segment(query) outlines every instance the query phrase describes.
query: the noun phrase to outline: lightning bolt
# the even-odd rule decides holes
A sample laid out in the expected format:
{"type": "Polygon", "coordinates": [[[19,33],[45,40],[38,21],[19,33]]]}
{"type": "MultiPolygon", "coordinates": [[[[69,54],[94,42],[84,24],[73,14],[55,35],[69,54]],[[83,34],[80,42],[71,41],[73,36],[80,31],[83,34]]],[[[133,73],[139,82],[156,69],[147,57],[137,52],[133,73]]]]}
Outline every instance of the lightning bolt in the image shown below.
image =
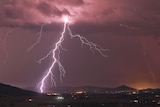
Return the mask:
{"type": "MultiPolygon", "coordinates": [[[[152,70],[152,67],[148,60],[146,52],[146,48],[145,44],[143,40],[140,40],[141,46],[142,44],[142,49],[143,57],[144,61],[149,73],[151,76],[154,82],[157,84],[157,80],[156,76],[152,70]]],[[[126,31],[130,30],[137,31],[141,29],[135,27],[129,26],[125,24],[120,24],[121,27],[124,27],[128,30],[126,31]]]]}
{"type": "Polygon", "coordinates": [[[128,32],[128,30],[138,30],[138,28],[126,25],[127,24],[120,24],[120,26],[126,28],[128,32]]]}
{"type": "Polygon", "coordinates": [[[40,41],[42,37],[43,27],[47,24],[42,24],[40,30],[40,32],[38,32],[39,35],[35,43],[30,46],[27,50],[27,52],[31,51],[40,41]]]}
{"type": "MultiPolygon", "coordinates": [[[[56,53],[55,53],[58,49],[58,53],[60,53],[60,52],[59,48],[64,39],[64,35],[66,28],[68,19],[67,18],[66,16],[64,22],[64,27],[62,32],[61,35],[60,39],[58,41],[55,45],[55,47],[52,51],[52,55],[53,61],[46,74],[46,76],[45,74],[41,81],[40,90],[42,94],[44,91],[44,87],[45,81],[50,74],[53,75],[52,70],[54,66],[56,63],[57,62],[59,66],[60,69],[59,69],[62,73],[63,71],[63,77],[65,73],[65,71],[62,65],[59,60],[60,58],[58,54],[58,60],[56,57],[56,53]]],[[[53,78],[54,84],[55,82],[53,78]]],[[[48,56],[51,52],[47,55],[48,56]]]]}
{"type": "Polygon", "coordinates": [[[60,73],[60,79],[62,83],[62,77],[64,77],[66,72],[63,66],[60,61],[60,48],[62,48],[63,50],[62,43],[64,40],[64,38],[66,30],[68,30],[69,34],[71,37],[72,38],[78,37],[80,40],[82,44],[82,46],[85,45],[89,46],[89,47],[92,52],[97,51],[104,57],[107,57],[107,55],[103,54],[105,53],[103,52],[108,50],[104,49],[100,46],[94,43],[89,41],[84,37],[80,35],[77,34],[75,35],[74,36],[69,26],[68,19],[68,17],[64,17],[64,23],[63,30],[59,39],[56,43],[54,49],[52,50],[45,56],[38,61],[39,63],[48,57],[52,54],[52,57],[53,61],[49,67],[46,73],[43,77],[39,84],[40,86],[40,92],[43,93],[45,88],[45,83],[46,79],[50,76],[48,75],[51,75],[51,80],[52,80],[54,85],[56,86],[56,83],[53,77],[54,76],[52,70],[54,68],[55,64],[58,64],[60,73]],[[56,56],[56,54],[57,55],[57,59],[56,56]],[[57,54],[56,53],[57,51],[57,54]]]}
{"type": "Polygon", "coordinates": [[[142,47],[144,60],[149,72],[150,73],[152,77],[154,82],[157,83],[157,80],[155,75],[153,71],[152,73],[152,68],[147,58],[145,45],[143,41],[141,40],[142,47]]]}
{"type": "Polygon", "coordinates": [[[18,28],[14,28],[10,30],[5,34],[3,42],[3,50],[5,54],[4,60],[3,64],[6,64],[8,57],[8,52],[6,48],[7,40],[8,37],[10,33],[14,32],[16,29],[18,29],[18,28]]]}
{"type": "Polygon", "coordinates": [[[83,48],[83,45],[88,45],[91,51],[94,53],[94,51],[98,51],[103,57],[109,57],[103,53],[105,52],[103,51],[110,51],[107,49],[103,49],[100,45],[94,44],[96,43],[91,42],[84,37],[78,34],[74,35],[73,34],[68,24],[68,28],[67,26],[69,33],[69,34],[71,37],[71,39],[76,37],[80,39],[80,40],[83,48]]]}

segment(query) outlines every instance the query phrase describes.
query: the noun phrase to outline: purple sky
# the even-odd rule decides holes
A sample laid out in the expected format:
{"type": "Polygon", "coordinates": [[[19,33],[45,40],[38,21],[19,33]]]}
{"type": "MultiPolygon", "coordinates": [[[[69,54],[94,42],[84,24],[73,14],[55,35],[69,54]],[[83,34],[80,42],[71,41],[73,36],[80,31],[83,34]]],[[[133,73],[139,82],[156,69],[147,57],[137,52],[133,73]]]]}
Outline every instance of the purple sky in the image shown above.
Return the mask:
{"type": "Polygon", "coordinates": [[[82,48],[79,39],[71,39],[66,33],[65,40],[62,45],[68,51],[62,51],[60,55],[61,57],[61,61],[67,73],[63,79],[63,83],[60,82],[57,66],[53,69],[56,81],[58,86],[78,86],[89,85],[107,87],[115,87],[121,85],[128,85],[137,88],[160,87],[159,81],[160,69],[159,65],[160,63],[160,40],[159,36],[160,24],[160,0],[0,0],[0,74],[0,82],[13,85],[20,87],[29,87],[36,86],[51,63],[51,56],[39,64],[35,62],[46,55],[52,48],[58,39],[63,28],[63,17],[67,15],[69,17],[70,27],[74,34],[79,34],[87,38],[88,40],[100,45],[104,48],[111,50],[105,53],[110,57],[102,57],[98,52],[92,53],[87,45],[82,48]],[[40,29],[42,24],[44,24],[42,36],[40,43],[33,48],[30,52],[25,51],[37,40],[40,29]],[[6,62],[5,61],[6,56],[8,56],[6,62]]]}

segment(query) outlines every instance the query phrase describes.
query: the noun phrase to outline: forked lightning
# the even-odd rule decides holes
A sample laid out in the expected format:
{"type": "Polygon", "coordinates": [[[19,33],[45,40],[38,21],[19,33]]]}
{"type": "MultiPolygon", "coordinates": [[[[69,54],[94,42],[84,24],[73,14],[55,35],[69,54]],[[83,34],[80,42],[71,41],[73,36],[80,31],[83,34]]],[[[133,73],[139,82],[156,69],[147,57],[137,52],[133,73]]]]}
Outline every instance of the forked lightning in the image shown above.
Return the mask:
{"type": "Polygon", "coordinates": [[[108,51],[106,49],[100,48],[102,47],[94,43],[89,41],[84,37],[80,35],[73,35],[71,30],[69,26],[68,19],[68,17],[64,17],[64,23],[63,30],[59,39],[56,43],[54,49],[53,49],[44,57],[39,60],[40,64],[41,62],[41,61],[48,57],[49,57],[50,54],[52,54],[52,56],[53,62],[52,62],[44,76],[42,78],[39,84],[40,86],[40,92],[43,93],[44,93],[45,87],[46,87],[45,84],[46,80],[49,76],[53,77],[51,78],[55,86],[56,86],[56,82],[54,81],[53,72],[54,71],[52,71],[56,63],[57,65],[58,63],[60,74],[60,79],[62,82],[62,78],[65,74],[65,70],[63,66],[60,61],[60,48],[62,48],[62,42],[64,41],[64,37],[67,29],[69,33],[69,34],[71,37],[72,38],[78,37],[80,40],[82,44],[82,45],[86,45],[89,46],[90,50],[93,51],[98,51],[103,57],[107,57],[108,56],[104,54],[104,51],[108,51]]]}

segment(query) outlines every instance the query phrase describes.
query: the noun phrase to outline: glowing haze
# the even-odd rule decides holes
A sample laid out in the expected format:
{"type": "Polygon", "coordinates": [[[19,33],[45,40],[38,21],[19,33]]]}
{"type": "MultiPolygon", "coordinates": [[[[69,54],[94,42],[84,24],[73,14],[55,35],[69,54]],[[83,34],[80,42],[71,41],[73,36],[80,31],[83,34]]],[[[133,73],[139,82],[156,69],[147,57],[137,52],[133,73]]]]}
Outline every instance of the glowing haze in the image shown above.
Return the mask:
{"type": "MultiPolygon", "coordinates": [[[[61,62],[67,72],[62,84],[61,81],[60,75],[57,64],[54,68],[54,79],[57,83],[57,86],[78,86],[89,85],[109,87],[115,87],[121,85],[128,85],[136,88],[159,87],[159,83],[160,69],[159,65],[160,61],[160,50],[159,46],[160,42],[159,36],[160,22],[160,0],[0,0],[0,75],[0,82],[6,83],[20,87],[32,87],[39,83],[39,82],[45,74],[53,61],[52,53],[57,41],[59,40],[64,27],[64,22],[69,23],[71,25],[66,29],[65,38],[60,49],[65,50],[60,52],[61,62]],[[91,52],[85,44],[81,49],[81,40],[79,39],[77,33],[83,36],[94,43],[97,43],[105,49],[111,49],[107,54],[109,57],[105,58],[96,52],[91,52]],[[77,36],[73,41],[69,35],[73,33],[77,36]],[[49,53],[49,56],[41,60],[39,60],[49,53]],[[68,16],[70,20],[68,20],[63,16],[68,16]],[[72,30],[72,33],[69,31],[72,30]]],[[[49,81],[45,83],[51,88],[49,81]]]]}

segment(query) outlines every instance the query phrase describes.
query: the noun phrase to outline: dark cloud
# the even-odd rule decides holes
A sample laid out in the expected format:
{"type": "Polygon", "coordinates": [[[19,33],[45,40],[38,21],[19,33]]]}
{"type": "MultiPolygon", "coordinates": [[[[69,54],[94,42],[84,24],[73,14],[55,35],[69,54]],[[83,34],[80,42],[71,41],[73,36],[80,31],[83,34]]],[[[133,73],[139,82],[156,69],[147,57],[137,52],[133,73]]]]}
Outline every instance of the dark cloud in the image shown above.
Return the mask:
{"type": "Polygon", "coordinates": [[[21,1],[15,0],[1,0],[0,9],[0,17],[1,21],[0,24],[2,25],[3,22],[9,22],[12,24],[16,24],[11,22],[19,22],[19,26],[20,25],[28,23],[32,24],[53,23],[57,23],[62,22],[61,18],[65,15],[69,15],[71,22],[75,23],[80,22],[85,22],[93,23],[97,24],[112,23],[119,25],[121,24],[129,26],[138,28],[145,31],[148,31],[148,29],[153,29],[157,32],[158,29],[156,29],[160,24],[160,10],[159,1],[155,0],[129,0],[131,1],[123,0],[103,0],[100,2],[97,0],[91,0],[93,1],[87,0],[40,0],[33,1],[31,0],[25,0],[21,1]]]}
{"type": "Polygon", "coordinates": [[[21,1],[17,0],[1,0],[0,3],[0,20],[1,18],[0,24],[1,26],[8,25],[17,24],[17,26],[22,26],[26,24],[34,24],[51,23],[57,23],[62,22],[62,18],[65,14],[66,15],[70,16],[72,13],[70,13],[70,8],[75,7],[77,7],[83,4],[83,1],[81,0],[72,0],[66,1],[50,0],[44,1],[46,0],[38,0],[34,1],[30,0],[25,0],[21,1]]]}
{"type": "Polygon", "coordinates": [[[84,1],[82,0],[59,0],[58,2],[63,4],[64,5],[77,6],[79,6],[84,5],[84,1]]]}
{"type": "Polygon", "coordinates": [[[56,7],[57,6],[51,5],[53,6],[49,5],[49,3],[44,2],[40,2],[37,7],[39,11],[43,13],[44,15],[52,17],[57,16],[61,17],[63,15],[68,15],[68,17],[70,13],[69,12],[66,8],[64,8],[61,10],[56,7]]]}
{"type": "Polygon", "coordinates": [[[23,15],[24,17],[23,12],[23,11],[17,8],[10,7],[6,7],[4,11],[5,11],[5,16],[7,19],[11,19],[14,20],[15,18],[15,20],[19,19],[23,19],[23,15]]]}

